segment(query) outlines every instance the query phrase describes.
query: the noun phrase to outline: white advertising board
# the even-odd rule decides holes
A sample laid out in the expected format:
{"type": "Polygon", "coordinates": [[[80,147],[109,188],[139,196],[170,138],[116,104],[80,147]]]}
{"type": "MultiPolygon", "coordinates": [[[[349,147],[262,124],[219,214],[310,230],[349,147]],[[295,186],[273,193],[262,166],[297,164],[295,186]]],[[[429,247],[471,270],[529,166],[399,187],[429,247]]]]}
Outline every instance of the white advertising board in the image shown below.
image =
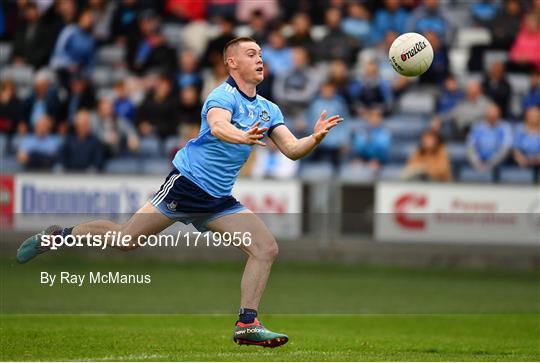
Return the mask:
{"type": "MultiPolygon", "coordinates": [[[[149,176],[73,175],[18,174],[14,176],[14,196],[15,230],[37,229],[36,222],[40,226],[55,223],[64,224],[85,222],[92,216],[103,218],[110,216],[125,218],[139,209],[159,188],[165,178],[149,176]],[[58,221],[58,214],[63,217],[58,221]]],[[[244,180],[239,179],[233,191],[233,195],[248,208],[257,213],[268,223],[272,224],[269,228],[279,237],[297,237],[300,232],[300,224],[293,221],[299,218],[302,203],[301,184],[295,181],[244,180]]]]}
{"type": "Polygon", "coordinates": [[[376,201],[375,236],[378,241],[407,242],[433,242],[521,245],[540,245],[540,186],[477,185],[380,182],[376,187],[376,201]]]}

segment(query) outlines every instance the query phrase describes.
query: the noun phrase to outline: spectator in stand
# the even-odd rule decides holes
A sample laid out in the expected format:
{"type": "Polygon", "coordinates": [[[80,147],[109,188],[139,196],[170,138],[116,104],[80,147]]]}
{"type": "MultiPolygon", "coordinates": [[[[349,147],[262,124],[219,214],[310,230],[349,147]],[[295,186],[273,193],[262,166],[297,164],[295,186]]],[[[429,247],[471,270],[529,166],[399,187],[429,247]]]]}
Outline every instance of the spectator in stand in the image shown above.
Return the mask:
{"type": "Polygon", "coordinates": [[[139,133],[143,137],[157,136],[162,139],[177,133],[177,118],[178,104],[177,99],[173,93],[171,81],[167,75],[160,75],[154,89],[150,90],[136,112],[136,120],[139,133]]]}
{"type": "Polygon", "coordinates": [[[293,68],[293,58],[292,49],[286,45],[286,37],[282,34],[282,30],[280,27],[276,27],[269,32],[268,43],[262,47],[262,55],[265,63],[265,67],[269,67],[270,73],[277,77],[282,76],[290,72],[293,68]]]}
{"type": "Polygon", "coordinates": [[[28,2],[24,7],[24,16],[25,22],[16,31],[14,39],[12,57],[12,63],[17,64],[27,64],[36,69],[42,67],[47,64],[54,45],[54,33],[50,32],[47,25],[40,16],[38,8],[35,2],[28,2]]]}
{"type": "Polygon", "coordinates": [[[469,161],[474,168],[479,171],[493,171],[501,164],[505,161],[512,146],[512,131],[510,125],[506,122],[501,120],[501,113],[499,107],[493,103],[488,106],[485,116],[485,120],[477,122],[471,129],[467,139],[467,149],[469,161]]]}
{"type": "Polygon", "coordinates": [[[116,1],[98,0],[88,0],[88,6],[92,11],[94,19],[94,25],[92,31],[92,35],[95,40],[100,44],[106,43],[110,40],[111,36],[112,21],[116,5],[116,1]]]}
{"type": "Polygon", "coordinates": [[[148,72],[157,70],[167,73],[171,75],[175,74],[177,66],[176,51],[167,45],[160,29],[160,21],[157,15],[154,11],[149,9],[141,13],[139,22],[140,36],[128,39],[127,61],[131,69],[139,75],[143,75],[148,72]]]}
{"type": "Polygon", "coordinates": [[[512,45],[516,36],[519,31],[522,18],[522,9],[519,0],[506,0],[500,8],[494,18],[488,22],[487,26],[491,34],[491,44],[487,45],[475,45],[471,47],[470,57],[468,63],[468,70],[475,72],[482,71],[484,66],[483,62],[485,51],[494,49],[508,51],[512,45]]]}
{"type": "Polygon", "coordinates": [[[350,2],[347,6],[347,16],[342,20],[341,27],[346,34],[355,39],[359,45],[366,46],[370,45],[371,31],[372,33],[370,18],[371,15],[369,11],[363,4],[356,2],[350,2]]]}
{"type": "Polygon", "coordinates": [[[95,41],[90,33],[94,23],[92,11],[88,9],[84,9],[81,13],[78,18],[77,24],[67,25],[60,34],[56,42],[50,62],[50,66],[57,71],[60,81],[64,88],[68,89],[68,84],[72,77],[78,74],[82,74],[89,77],[94,68],[96,47],[95,41]]]}
{"type": "Polygon", "coordinates": [[[114,92],[115,94],[113,103],[113,107],[114,113],[117,117],[122,118],[127,120],[133,124],[135,119],[135,106],[128,96],[125,83],[122,79],[114,84],[114,92]]]}
{"type": "Polygon", "coordinates": [[[250,37],[255,40],[259,44],[265,44],[267,40],[269,32],[268,26],[268,22],[261,10],[255,10],[250,18],[249,22],[249,26],[252,33],[251,33],[250,37]]]}
{"type": "Polygon", "coordinates": [[[197,88],[193,86],[188,86],[180,90],[179,111],[177,112],[178,116],[179,125],[187,125],[199,127],[201,115],[202,105],[199,98],[199,92],[197,88]]]}
{"type": "Polygon", "coordinates": [[[168,16],[173,20],[178,21],[184,23],[195,21],[206,20],[206,1],[194,0],[165,0],[164,8],[168,16]]]}
{"type": "Polygon", "coordinates": [[[382,125],[383,119],[383,112],[377,108],[373,108],[364,112],[365,120],[359,129],[354,132],[352,144],[352,158],[354,163],[366,163],[369,168],[373,170],[379,170],[381,166],[388,160],[388,156],[391,143],[391,133],[382,125]]]}
{"type": "MultiPolygon", "coordinates": [[[[66,27],[76,22],[77,20],[77,3],[73,0],[56,0],[53,6],[51,6],[42,16],[42,21],[48,25],[48,30],[51,35],[52,41],[52,46],[51,51],[53,50],[54,44],[62,30],[66,27]]],[[[35,3],[39,5],[40,1],[35,3]]],[[[49,62],[48,58],[47,62],[49,62]]]]}
{"type": "Polygon", "coordinates": [[[267,146],[255,148],[253,165],[251,171],[251,177],[258,179],[264,178],[273,179],[288,179],[292,178],[297,174],[298,168],[298,163],[288,158],[282,153],[280,152],[270,138],[265,141],[267,146]]]}
{"type": "Polygon", "coordinates": [[[17,96],[15,83],[10,79],[5,79],[0,81],[0,134],[13,134],[16,129],[21,118],[22,105],[17,96]]]}
{"type": "Polygon", "coordinates": [[[114,157],[126,153],[136,153],[139,148],[139,139],[135,128],[130,121],[115,114],[112,101],[107,98],[102,98],[98,103],[95,132],[96,135],[106,148],[107,157],[114,157]]]}
{"type": "Polygon", "coordinates": [[[481,85],[475,81],[470,81],[467,86],[465,98],[454,107],[452,111],[442,115],[433,124],[435,130],[440,130],[442,126],[441,121],[448,125],[448,122],[452,122],[451,126],[442,129],[443,135],[462,140],[469,130],[478,120],[483,118],[490,103],[490,101],[483,95],[481,85]]]}
{"type": "Polygon", "coordinates": [[[435,32],[430,31],[424,34],[426,38],[431,43],[434,53],[434,57],[431,65],[425,73],[420,76],[420,82],[425,83],[438,85],[442,84],[445,78],[449,71],[449,66],[448,51],[446,47],[441,42],[438,36],[435,32]]]}
{"type": "Polygon", "coordinates": [[[329,160],[336,169],[339,165],[345,151],[345,147],[348,141],[348,134],[347,121],[349,118],[348,108],[345,100],[336,94],[336,87],[332,82],[327,80],[322,84],[319,95],[309,106],[306,112],[305,120],[309,120],[305,129],[312,130],[316,122],[324,110],[327,114],[336,115],[340,115],[344,120],[340,127],[336,128],[333,133],[329,133],[317,148],[313,152],[311,157],[312,161],[329,160]]]}
{"type": "Polygon", "coordinates": [[[61,103],[56,90],[50,85],[52,76],[47,70],[41,70],[36,73],[34,80],[34,89],[24,102],[23,105],[22,123],[20,127],[23,128],[28,127],[33,128],[38,120],[42,118],[43,115],[48,115],[53,118],[54,123],[60,122],[62,114],[61,103]]]}
{"type": "Polygon", "coordinates": [[[490,65],[487,75],[485,73],[482,84],[483,92],[495,103],[501,108],[501,111],[504,118],[508,118],[510,115],[509,109],[511,96],[512,96],[512,88],[507,78],[504,63],[501,61],[497,61],[490,65]]]}
{"type": "Polygon", "coordinates": [[[245,23],[249,22],[249,18],[253,12],[253,11],[258,10],[262,12],[265,18],[269,21],[276,19],[279,15],[279,7],[278,0],[252,1],[254,0],[238,0],[236,11],[236,18],[241,22],[245,23]]]}
{"type": "Polygon", "coordinates": [[[362,114],[366,109],[377,108],[381,109],[385,113],[390,111],[393,103],[393,96],[390,84],[381,78],[379,74],[377,62],[373,59],[370,59],[365,62],[362,69],[363,72],[362,77],[350,83],[349,90],[350,96],[358,114],[362,114]]]}
{"type": "Polygon", "coordinates": [[[189,49],[185,49],[180,53],[179,60],[179,70],[176,77],[176,84],[179,89],[182,89],[186,87],[196,87],[199,92],[202,87],[202,77],[199,71],[198,66],[198,60],[197,56],[194,51],[189,49]]]}
{"type": "Polygon", "coordinates": [[[534,179],[537,184],[540,180],[540,107],[536,106],[528,109],[525,115],[525,123],[518,126],[515,132],[513,146],[513,157],[516,163],[522,168],[532,168],[534,172],[534,179]]]}
{"type": "Polygon", "coordinates": [[[313,46],[314,42],[311,36],[311,20],[308,14],[303,12],[298,12],[292,17],[291,22],[292,33],[287,40],[288,46],[293,47],[302,47],[306,49],[310,54],[310,59],[313,51],[313,46]]]}
{"type": "MultiPolygon", "coordinates": [[[[226,81],[228,74],[223,61],[215,63],[212,67],[211,71],[203,73],[203,87],[201,93],[201,101],[203,102],[212,90],[217,87],[222,83],[226,81]]],[[[267,67],[264,67],[265,75],[267,71],[267,67]]],[[[257,89],[258,94],[260,91],[260,86],[257,89]]],[[[264,78],[266,79],[266,74],[264,78]]]]}
{"type": "Polygon", "coordinates": [[[511,67],[513,71],[529,71],[533,69],[540,70],[540,15],[538,14],[533,13],[526,15],[524,22],[514,42],[510,51],[511,67]]]}
{"type": "Polygon", "coordinates": [[[456,79],[453,75],[449,74],[446,78],[443,84],[442,90],[437,99],[436,106],[436,110],[438,114],[445,114],[450,112],[462,101],[464,97],[464,93],[459,87],[458,83],[456,79]]]}
{"type": "Polygon", "coordinates": [[[293,48],[292,52],[293,58],[293,69],[287,73],[276,77],[274,85],[273,94],[282,109],[283,113],[293,117],[304,111],[316,94],[319,88],[321,81],[317,73],[309,64],[309,57],[306,50],[302,48],[293,48]]]}
{"type": "Polygon", "coordinates": [[[328,69],[328,79],[333,83],[336,88],[337,94],[344,99],[349,107],[349,112],[353,114],[352,101],[349,92],[349,86],[350,80],[349,75],[349,71],[345,63],[341,60],[334,60],[330,62],[328,69]]]}
{"type": "Polygon", "coordinates": [[[334,7],[331,7],[325,11],[325,24],[328,30],[328,32],[321,41],[315,44],[315,49],[316,61],[329,61],[335,59],[342,59],[348,66],[352,66],[355,62],[359,47],[357,40],[346,34],[341,28],[342,16],[340,10],[334,7]]]}
{"type": "Polygon", "coordinates": [[[470,4],[469,9],[471,13],[472,17],[476,24],[480,26],[484,26],[488,25],[491,20],[495,17],[498,9],[498,4],[487,0],[475,0],[470,4]]]}
{"type": "Polygon", "coordinates": [[[220,17],[218,21],[218,25],[220,29],[220,35],[216,38],[209,41],[202,57],[201,58],[202,66],[206,68],[212,67],[216,63],[223,63],[223,50],[226,44],[230,41],[235,38],[234,30],[235,28],[235,19],[231,17],[220,17]]]}
{"type": "Polygon", "coordinates": [[[443,45],[451,44],[452,36],[453,36],[452,31],[451,24],[445,15],[443,10],[440,8],[438,0],[424,0],[422,6],[420,6],[411,14],[407,24],[407,31],[420,33],[435,32],[443,45]]]}
{"type": "Polygon", "coordinates": [[[91,124],[90,113],[85,110],[81,110],[76,115],[74,125],[74,134],[68,135],[60,150],[58,160],[60,166],[57,170],[61,169],[69,171],[81,171],[94,172],[100,170],[103,165],[105,154],[105,148],[98,138],[91,132],[91,124]]]}
{"type": "Polygon", "coordinates": [[[410,180],[435,181],[446,182],[451,181],[452,177],[450,164],[447,152],[439,134],[432,130],[427,130],[422,134],[419,147],[409,158],[402,175],[403,179],[410,180]]]}
{"type": "Polygon", "coordinates": [[[523,98],[522,103],[523,111],[527,111],[530,107],[540,107],[540,70],[539,70],[532,73],[530,77],[530,88],[527,94],[523,98]]]}
{"type": "Polygon", "coordinates": [[[221,16],[235,17],[236,12],[237,0],[207,0],[207,17],[209,21],[214,22],[221,16]]]}
{"type": "Polygon", "coordinates": [[[295,13],[291,20],[292,33],[287,40],[287,44],[291,47],[303,47],[307,49],[312,51],[313,43],[313,39],[311,36],[311,20],[307,13],[295,13]]]}
{"type": "Polygon", "coordinates": [[[67,120],[69,125],[73,125],[77,112],[83,109],[90,110],[96,108],[96,99],[94,87],[88,79],[82,76],[74,76],[70,82],[70,90],[69,97],[67,101],[67,120]]]}
{"type": "Polygon", "coordinates": [[[51,133],[53,126],[53,120],[46,114],[44,114],[36,121],[33,133],[22,137],[17,152],[17,160],[25,169],[29,170],[50,169],[54,165],[62,140],[59,136],[51,133]]]}
{"type": "Polygon", "coordinates": [[[115,43],[122,44],[127,44],[129,38],[133,38],[137,36],[138,32],[138,14],[140,10],[137,0],[121,0],[117,5],[114,11],[112,22],[112,30],[111,34],[114,38],[115,43]]]}
{"type": "Polygon", "coordinates": [[[402,8],[400,4],[400,0],[384,0],[384,7],[376,11],[373,21],[371,38],[372,44],[377,44],[384,40],[385,35],[389,32],[393,32],[399,34],[405,34],[408,17],[407,11],[402,8]]]}

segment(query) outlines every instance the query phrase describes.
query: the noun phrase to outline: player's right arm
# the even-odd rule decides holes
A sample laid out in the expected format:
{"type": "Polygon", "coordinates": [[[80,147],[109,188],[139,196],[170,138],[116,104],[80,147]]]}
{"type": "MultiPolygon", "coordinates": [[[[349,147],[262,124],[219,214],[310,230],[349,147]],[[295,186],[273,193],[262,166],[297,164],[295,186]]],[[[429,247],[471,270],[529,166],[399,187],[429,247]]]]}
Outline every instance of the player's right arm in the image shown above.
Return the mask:
{"type": "Polygon", "coordinates": [[[267,128],[259,128],[260,121],[258,122],[251,128],[247,131],[240,130],[231,123],[231,119],[232,115],[230,111],[222,108],[214,107],[208,111],[207,120],[211,130],[212,135],[223,141],[235,144],[244,144],[253,145],[257,144],[263,146],[266,144],[259,140],[262,139],[267,128]]]}

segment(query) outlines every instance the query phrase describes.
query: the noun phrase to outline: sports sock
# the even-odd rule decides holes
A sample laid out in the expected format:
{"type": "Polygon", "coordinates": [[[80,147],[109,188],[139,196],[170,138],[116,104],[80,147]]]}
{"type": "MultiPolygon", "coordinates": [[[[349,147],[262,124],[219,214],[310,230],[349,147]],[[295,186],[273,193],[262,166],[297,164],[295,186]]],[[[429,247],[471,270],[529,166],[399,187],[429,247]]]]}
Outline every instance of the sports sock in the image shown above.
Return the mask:
{"type": "Polygon", "coordinates": [[[51,234],[55,235],[60,235],[65,238],[67,236],[71,235],[73,230],[75,226],[71,227],[68,227],[57,230],[51,234]]]}
{"type": "Polygon", "coordinates": [[[257,310],[245,308],[240,308],[239,313],[239,320],[241,323],[248,324],[253,323],[255,319],[257,316],[257,310]]]}

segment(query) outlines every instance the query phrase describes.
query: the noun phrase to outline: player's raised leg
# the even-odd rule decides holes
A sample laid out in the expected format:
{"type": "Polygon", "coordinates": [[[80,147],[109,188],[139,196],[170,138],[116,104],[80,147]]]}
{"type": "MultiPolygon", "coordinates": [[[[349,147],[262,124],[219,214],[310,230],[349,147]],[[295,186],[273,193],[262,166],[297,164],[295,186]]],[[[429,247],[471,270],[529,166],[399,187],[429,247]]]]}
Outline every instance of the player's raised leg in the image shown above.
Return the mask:
{"type": "Polygon", "coordinates": [[[46,252],[51,248],[41,246],[41,239],[43,235],[63,235],[84,236],[89,234],[92,236],[102,236],[102,240],[107,232],[120,232],[124,235],[128,235],[132,236],[131,243],[129,246],[114,246],[125,251],[139,247],[136,243],[137,239],[140,235],[148,235],[157,234],[175,222],[164,215],[154,206],[148,202],[137,211],[125,224],[117,224],[111,221],[105,220],[98,220],[78,225],[72,228],[63,228],[57,225],[51,226],[39,233],[28,238],[22,243],[17,252],[17,260],[21,263],[26,263],[41,253],[46,252]]]}
{"type": "Polygon", "coordinates": [[[257,310],[269,276],[272,265],[278,253],[278,246],[276,240],[263,222],[253,213],[247,209],[240,212],[221,217],[208,223],[207,228],[215,232],[223,233],[228,232],[234,235],[234,232],[239,232],[244,235],[249,234],[251,242],[249,245],[243,244],[240,247],[248,256],[244,272],[241,281],[241,291],[239,320],[236,324],[233,340],[239,344],[256,345],[274,347],[285,344],[289,339],[286,335],[272,332],[264,327],[257,319],[257,310]]]}

